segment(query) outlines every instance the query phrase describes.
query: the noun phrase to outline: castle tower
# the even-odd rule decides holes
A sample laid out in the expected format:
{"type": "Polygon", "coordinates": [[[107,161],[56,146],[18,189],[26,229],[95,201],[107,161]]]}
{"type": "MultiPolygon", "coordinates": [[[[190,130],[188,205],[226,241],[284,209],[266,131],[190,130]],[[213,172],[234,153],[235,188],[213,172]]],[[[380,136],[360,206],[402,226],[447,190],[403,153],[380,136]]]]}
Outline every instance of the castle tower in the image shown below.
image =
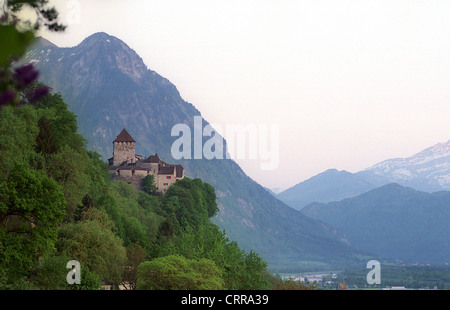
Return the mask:
{"type": "Polygon", "coordinates": [[[135,153],[135,141],[125,129],[123,129],[113,142],[113,166],[118,166],[125,162],[130,163],[134,162],[136,158],[135,153]]]}

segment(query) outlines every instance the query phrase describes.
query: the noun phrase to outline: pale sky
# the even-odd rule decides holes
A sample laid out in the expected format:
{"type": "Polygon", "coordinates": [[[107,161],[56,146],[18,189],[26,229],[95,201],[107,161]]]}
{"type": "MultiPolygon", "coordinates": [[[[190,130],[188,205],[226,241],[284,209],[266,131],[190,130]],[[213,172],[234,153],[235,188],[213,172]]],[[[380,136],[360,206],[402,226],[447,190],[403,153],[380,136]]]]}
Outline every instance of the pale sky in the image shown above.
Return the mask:
{"type": "Polygon", "coordinates": [[[358,0],[273,0],[193,0],[57,0],[55,4],[68,28],[63,34],[41,34],[59,46],[74,46],[93,33],[103,31],[124,41],[140,55],[148,67],[171,81],[185,100],[197,107],[207,121],[224,127],[228,124],[278,124],[280,131],[278,170],[261,170],[258,160],[237,161],[245,172],[264,187],[285,189],[329,168],[356,172],[391,157],[408,157],[435,143],[449,141],[450,134],[450,1],[388,0],[384,1],[358,0]]]}

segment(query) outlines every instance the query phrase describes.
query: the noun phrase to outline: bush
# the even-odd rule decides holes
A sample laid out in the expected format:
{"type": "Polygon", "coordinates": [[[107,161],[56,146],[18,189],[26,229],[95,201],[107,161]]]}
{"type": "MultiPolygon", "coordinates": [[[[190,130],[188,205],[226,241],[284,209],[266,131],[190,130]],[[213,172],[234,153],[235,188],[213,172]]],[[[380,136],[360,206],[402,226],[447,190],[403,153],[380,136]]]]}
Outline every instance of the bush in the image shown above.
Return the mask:
{"type": "Polygon", "coordinates": [[[137,289],[144,290],[214,290],[223,289],[224,283],[219,269],[213,261],[206,259],[190,260],[178,255],[170,255],[141,263],[138,268],[137,289]]]}

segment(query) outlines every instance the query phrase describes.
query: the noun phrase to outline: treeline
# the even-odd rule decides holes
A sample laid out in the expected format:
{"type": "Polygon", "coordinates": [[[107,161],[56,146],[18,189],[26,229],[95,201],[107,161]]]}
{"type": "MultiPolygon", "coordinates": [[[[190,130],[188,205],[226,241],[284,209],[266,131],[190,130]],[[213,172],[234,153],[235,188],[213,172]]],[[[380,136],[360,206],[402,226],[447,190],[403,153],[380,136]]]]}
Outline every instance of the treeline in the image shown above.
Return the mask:
{"type": "Polygon", "coordinates": [[[395,286],[397,286],[414,289],[422,289],[427,288],[432,289],[436,287],[438,289],[446,290],[450,289],[450,267],[445,265],[428,265],[406,266],[388,266],[381,266],[381,284],[368,285],[366,279],[368,269],[357,270],[359,269],[346,270],[333,279],[333,283],[324,288],[335,288],[339,282],[345,281],[345,282],[349,289],[356,288],[360,289],[369,288],[389,288],[395,286]]]}
{"type": "Polygon", "coordinates": [[[164,196],[154,195],[150,177],[144,179],[144,191],[138,191],[131,185],[124,182],[111,180],[105,163],[98,154],[86,150],[84,137],[77,133],[76,116],[70,111],[60,95],[51,93],[34,103],[24,102],[20,105],[2,105],[0,114],[0,289],[100,289],[105,283],[115,288],[136,289],[260,289],[283,288],[283,283],[276,279],[267,272],[265,263],[256,253],[243,251],[209,220],[218,212],[214,188],[201,180],[186,178],[178,181],[170,187],[164,196]],[[66,265],[72,259],[81,263],[81,284],[68,285],[66,278],[69,270],[66,265]]]}
{"type": "MultiPolygon", "coordinates": [[[[68,288],[66,263],[70,260],[80,261],[82,268],[81,288],[100,288],[101,283],[109,283],[116,287],[123,283],[130,289],[137,285],[148,288],[148,272],[163,272],[155,269],[148,270],[148,264],[138,267],[143,262],[165,257],[167,261],[164,266],[172,264],[175,269],[182,263],[196,265],[194,269],[211,268],[204,272],[206,279],[197,278],[190,284],[189,288],[267,288],[265,264],[256,254],[243,252],[208,220],[217,212],[214,189],[200,180],[185,179],[172,186],[164,196],[154,196],[123,182],[111,181],[105,164],[97,154],[86,150],[83,137],[77,133],[76,118],[58,94],[49,94],[34,105],[27,104],[20,106],[4,105],[0,113],[0,288],[30,288],[57,289],[68,288]],[[138,282],[138,271],[141,276],[138,282]]],[[[169,288],[185,284],[179,280],[167,284],[169,288]]]]}

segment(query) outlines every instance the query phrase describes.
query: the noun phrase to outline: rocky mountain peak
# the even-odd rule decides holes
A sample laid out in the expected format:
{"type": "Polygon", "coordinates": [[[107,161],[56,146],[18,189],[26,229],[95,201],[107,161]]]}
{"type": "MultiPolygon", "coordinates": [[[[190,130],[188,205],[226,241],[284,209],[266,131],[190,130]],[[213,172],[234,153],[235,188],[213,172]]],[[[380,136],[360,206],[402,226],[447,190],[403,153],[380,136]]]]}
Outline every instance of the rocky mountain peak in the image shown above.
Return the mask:
{"type": "Polygon", "coordinates": [[[130,78],[135,82],[137,82],[143,77],[147,70],[147,68],[142,59],[136,52],[125,43],[113,36],[107,34],[103,32],[99,32],[91,35],[82,41],[79,45],[75,47],[73,53],[79,53],[84,55],[83,63],[87,64],[94,67],[101,62],[102,66],[107,65],[107,67],[117,69],[119,70],[130,78]]]}

